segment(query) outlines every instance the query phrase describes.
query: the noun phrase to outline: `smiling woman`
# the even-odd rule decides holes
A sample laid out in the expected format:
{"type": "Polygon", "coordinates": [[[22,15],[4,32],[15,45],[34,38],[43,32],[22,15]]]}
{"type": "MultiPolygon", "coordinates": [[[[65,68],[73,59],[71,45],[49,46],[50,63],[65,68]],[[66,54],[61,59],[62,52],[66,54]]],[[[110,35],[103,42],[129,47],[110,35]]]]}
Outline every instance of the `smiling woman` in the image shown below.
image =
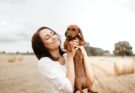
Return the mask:
{"type": "Polygon", "coordinates": [[[61,42],[57,33],[51,29],[47,27],[42,27],[38,29],[37,32],[35,32],[32,38],[32,47],[35,54],[39,60],[38,64],[40,73],[42,74],[45,79],[49,81],[51,85],[49,89],[49,93],[73,93],[74,81],[75,77],[74,66],[73,57],[77,49],[78,48],[74,48],[74,47],[76,44],[72,46],[73,51],[69,53],[67,51],[67,55],[63,53],[65,53],[60,47],[61,42]]]}

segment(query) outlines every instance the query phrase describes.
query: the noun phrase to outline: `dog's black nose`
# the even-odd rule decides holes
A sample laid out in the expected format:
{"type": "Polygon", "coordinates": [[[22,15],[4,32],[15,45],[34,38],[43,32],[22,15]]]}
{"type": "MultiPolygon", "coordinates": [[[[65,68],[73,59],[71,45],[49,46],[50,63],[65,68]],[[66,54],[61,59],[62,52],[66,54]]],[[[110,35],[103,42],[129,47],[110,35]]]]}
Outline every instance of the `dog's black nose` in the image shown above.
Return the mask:
{"type": "Polygon", "coordinates": [[[67,34],[67,37],[71,37],[71,34],[67,34]]]}

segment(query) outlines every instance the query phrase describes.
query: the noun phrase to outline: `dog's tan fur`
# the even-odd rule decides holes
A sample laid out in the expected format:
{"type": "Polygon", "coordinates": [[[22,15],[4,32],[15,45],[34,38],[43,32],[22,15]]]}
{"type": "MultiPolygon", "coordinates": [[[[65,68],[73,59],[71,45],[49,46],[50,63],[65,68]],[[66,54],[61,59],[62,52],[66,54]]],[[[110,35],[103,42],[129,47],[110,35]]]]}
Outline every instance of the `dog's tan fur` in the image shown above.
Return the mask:
{"type": "MultiPolygon", "coordinates": [[[[91,83],[86,74],[85,69],[84,62],[84,58],[80,49],[79,48],[76,52],[75,56],[74,57],[75,73],[75,82],[74,89],[74,93],[78,90],[82,93],[83,93],[83,89],[86,88],[88,88],[88,90],[90,93],[92,92],[91,89],[91,83]]],[[[85,43],[82,33],[82,32],[78,26],[76,25],[70,25],[67,27],[67,31],[65,33],[66,39],[64,43],[64,47],[67,51],[71,52],[72,51],[71,44],[69,42],[74,39],[78,38],[79,40],[79,45],[84,45],[85,43]]]]}

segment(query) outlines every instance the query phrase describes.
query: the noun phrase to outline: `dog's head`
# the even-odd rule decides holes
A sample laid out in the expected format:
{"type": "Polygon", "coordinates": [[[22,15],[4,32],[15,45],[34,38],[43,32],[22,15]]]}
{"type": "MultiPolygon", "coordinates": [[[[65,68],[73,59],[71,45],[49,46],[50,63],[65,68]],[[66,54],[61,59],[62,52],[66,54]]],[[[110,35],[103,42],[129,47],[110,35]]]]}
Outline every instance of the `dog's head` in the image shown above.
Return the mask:
{"type": "Polygon", "coordinates": [[[70,25],[67,27],[67,31],[65,33],[66,39],[69,41],[74,39],[77,38],[79,39],[80,45],[84,45],[85,42],[83,36],[81,29],[76,25],[70,25]]]}

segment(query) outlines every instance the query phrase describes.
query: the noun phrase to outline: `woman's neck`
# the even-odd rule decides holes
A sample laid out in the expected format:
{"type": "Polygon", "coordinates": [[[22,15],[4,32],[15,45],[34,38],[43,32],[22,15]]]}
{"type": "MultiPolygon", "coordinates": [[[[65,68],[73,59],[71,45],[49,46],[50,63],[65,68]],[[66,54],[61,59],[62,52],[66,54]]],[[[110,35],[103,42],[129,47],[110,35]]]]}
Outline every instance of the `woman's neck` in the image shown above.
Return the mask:
{"type": "Polygon", "coordinates": [[[60,49],[58,49],[50,51],[50,54],[55,58],[59,58],[61,56],[59,50],[60,49]]]}
{"type": "Polygon", "coordinates": [[[60,63],[60,64],[64,65],[65,64],[65,60],[64,59],[61,55],[59,51],[59,49],[51,51],[50,52],[51,54],[54,58],[55,59],[59,61],[60,63]]]}

